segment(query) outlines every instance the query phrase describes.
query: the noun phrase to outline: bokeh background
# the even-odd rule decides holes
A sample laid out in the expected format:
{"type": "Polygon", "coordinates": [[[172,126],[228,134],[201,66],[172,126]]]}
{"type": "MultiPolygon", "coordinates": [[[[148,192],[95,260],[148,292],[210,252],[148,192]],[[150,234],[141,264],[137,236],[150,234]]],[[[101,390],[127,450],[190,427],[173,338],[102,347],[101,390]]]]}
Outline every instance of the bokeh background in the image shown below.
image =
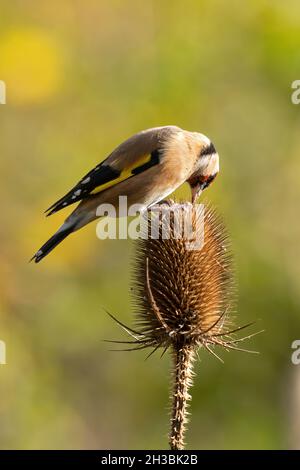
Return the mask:
{"type": "MultiPolygon", "coordinates": [[[[165,448],[167,444],[170,357],[155,355],[145,362],[146,352],[114,353],[102,339],[123,339],[124,334],[105,312],[105,308],[132,325],[130,298],[130,260],[134,245],[129,241],[101,241],[96,238],[94,223],[67,240],[38,266],[27,261],[60,224],[69,211],[45,219],[42,212],[121,141],[141,129],[159,125],[174,124],[209,135],[221,155],[221,174],[205,196],[223,215],[232,238],[238,270],[239,293],[238,324],[257,321],[254,330],[266,329],[246,346],[260,351],[260,356],[220,351],[224,365],[201,350],[193,392],[192,419],[187,438],[189,449],[275,449],[300,447],[300,368],[291,363],[291,343],[300,337],[300,250],[299,245],[300,107],[291,103],[291,83],[300,77],[300,6],[298,0],[254,0],[250,2],[219,0],[154,1],[120,0],[62,0],[42,1],[2,0],[0,22],[0,78],[7,84],[7,105],[0,105],[1,197],[0,262],[0,338],[7,344],[7,365],[0,365],[0,449],[43,449],[114,449],[165,448]]],[[[188,196],[188,187],[183,187],[176,195],[188,196]]]]}

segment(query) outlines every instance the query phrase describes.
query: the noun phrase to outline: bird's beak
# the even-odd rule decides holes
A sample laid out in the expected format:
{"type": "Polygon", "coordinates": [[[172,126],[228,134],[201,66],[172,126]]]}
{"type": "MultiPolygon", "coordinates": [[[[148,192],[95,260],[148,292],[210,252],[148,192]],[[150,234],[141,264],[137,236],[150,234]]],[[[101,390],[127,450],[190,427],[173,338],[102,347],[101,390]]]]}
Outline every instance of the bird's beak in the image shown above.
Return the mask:
{"type": "Polygon", "coordinates": [[[192,194],[192,204],[194,204],[199,196],[200,196],[203,190],[202,189],[201,185],[197,185],[191,188],[192,194]]]}

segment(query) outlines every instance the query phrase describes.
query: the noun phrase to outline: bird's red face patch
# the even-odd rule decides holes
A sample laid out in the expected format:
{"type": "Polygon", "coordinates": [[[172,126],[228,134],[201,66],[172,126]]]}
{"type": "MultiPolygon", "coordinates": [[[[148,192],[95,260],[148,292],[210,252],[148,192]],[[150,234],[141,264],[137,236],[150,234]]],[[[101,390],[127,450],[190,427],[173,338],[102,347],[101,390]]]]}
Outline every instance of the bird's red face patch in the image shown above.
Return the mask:
{"type": "Polygon", "coordinates": [[[216,177],[218,173],[216,173],[212,175],[195,175],[191,177],[188,181],[191,187],[193,187],[197,186],[202,190],[206,189],[214,180],[216,177]]]}
{"type": "Polygon", "coordinates": [[[215,179],[216,178],[218,173],[215,173],[215,174],[207,176],[203,176],[199,178],[199,183],[202,190],[206,189],[215,179]]]}

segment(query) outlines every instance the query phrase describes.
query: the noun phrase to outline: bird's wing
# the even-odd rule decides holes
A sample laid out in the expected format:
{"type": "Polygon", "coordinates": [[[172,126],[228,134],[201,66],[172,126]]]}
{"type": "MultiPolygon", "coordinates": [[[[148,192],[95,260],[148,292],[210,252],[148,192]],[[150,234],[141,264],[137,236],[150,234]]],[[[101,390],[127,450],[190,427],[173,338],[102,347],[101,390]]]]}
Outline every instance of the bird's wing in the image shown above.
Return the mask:
{"type": "Polygon", "coordinates": [[[47,215],[50,215],[69,205],[98,193],[125,180],[143,172],[152,167],[160,162],[161,155],[160,151],[165,141],[171,133],[178,132],[179,128],[172,126],[168,126],[150,129],[136,134],[124,142],[111,153],[103,162],[99,164],[82,178],[67,194],[47,209],[47,215]]]}

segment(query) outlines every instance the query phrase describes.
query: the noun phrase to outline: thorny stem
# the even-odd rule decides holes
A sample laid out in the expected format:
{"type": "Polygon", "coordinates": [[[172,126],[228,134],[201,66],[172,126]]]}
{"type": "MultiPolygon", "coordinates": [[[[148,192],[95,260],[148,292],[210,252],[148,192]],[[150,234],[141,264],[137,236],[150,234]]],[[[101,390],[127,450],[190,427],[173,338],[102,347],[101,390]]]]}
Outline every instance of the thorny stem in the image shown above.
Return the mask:
{"type": "Polygon", "coordinates": [[[170,450],[180,450],[184,449],[184,439],[186,428],[188,412],[187,413],[188,403],[191,398],[188,392],[192,384],[193,370],[193,362],[195,358],[195,351],[193,347],[185,345],[174,345],[173,353],[174,375],[173,391],[171,397],[172,402],[171,421],[171,429],[169,437],[170,450]]]}

